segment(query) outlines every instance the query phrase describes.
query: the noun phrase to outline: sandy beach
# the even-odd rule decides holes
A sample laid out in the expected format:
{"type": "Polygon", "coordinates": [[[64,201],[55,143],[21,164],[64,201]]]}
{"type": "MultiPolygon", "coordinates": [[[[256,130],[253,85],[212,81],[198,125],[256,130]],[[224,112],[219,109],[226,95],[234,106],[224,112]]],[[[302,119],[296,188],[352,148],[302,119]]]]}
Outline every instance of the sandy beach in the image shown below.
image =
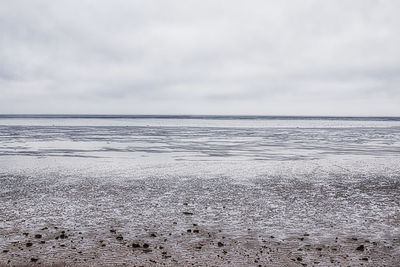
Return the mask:
{"type": "Polygon", "coordinates": [[[375,127],[337,129],[327,128],[232,128],[208,127],[188,128],[170,126],[141,127],[25,126],[18,128],[18,135],[13,135],[16,126],[5,126],[0,129],[3,137],[0,178],[0,264],[12,266],[271,266],[398,266],[400,259],[400,162],[396,153],[398,142],[395,138],[398,128],[383,128],[375,127]],[[372,135],[376,137],[360,144],[355,141],[372,135]],[[330,136],[329,143],[316,143],[324,136],[330,136]],[[314,139],[305,139],[312,131],[314,139]],[[290,142],[285,138],[288,134],[292,137],[290,142]],[[312,150],[306,147],[313,142],[312,150]],[[378,150],[380,157],[373,156],[378,150]]]}

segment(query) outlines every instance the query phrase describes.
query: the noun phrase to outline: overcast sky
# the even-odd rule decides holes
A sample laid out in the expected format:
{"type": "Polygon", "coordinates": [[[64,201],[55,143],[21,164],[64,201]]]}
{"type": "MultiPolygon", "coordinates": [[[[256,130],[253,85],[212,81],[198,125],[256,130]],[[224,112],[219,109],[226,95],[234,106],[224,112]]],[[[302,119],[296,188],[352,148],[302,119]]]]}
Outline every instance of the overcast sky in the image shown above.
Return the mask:
{"type": "Polygon", "coordinates": [[[183,0],[177,1],[89,0],[0,0],[0,113],[168,114],[243,114],[266,115],[381,115],[400,116],[400,0],[293,1],[183,0]]]}

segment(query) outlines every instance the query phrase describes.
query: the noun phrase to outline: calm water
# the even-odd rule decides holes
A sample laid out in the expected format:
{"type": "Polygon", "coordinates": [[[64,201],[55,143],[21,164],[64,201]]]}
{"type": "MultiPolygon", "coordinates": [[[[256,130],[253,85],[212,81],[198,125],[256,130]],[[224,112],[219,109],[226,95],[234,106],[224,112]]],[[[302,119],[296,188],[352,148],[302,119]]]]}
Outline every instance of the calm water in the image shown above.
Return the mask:
{"type": "Polygon", "coordinates": [[[287,160],[328,158],[330,155],[384,157],[400,157],[400,118],[367,118],[275,117],[151,117],[144,116],[132,117],[79,116],[75,117],[61,116],[23,117],[1,116],[0,121],[0,156],[64,157],[121,158],[136,158],[141,156],[161,158],[168,160],[247,160],[287,160]]]}

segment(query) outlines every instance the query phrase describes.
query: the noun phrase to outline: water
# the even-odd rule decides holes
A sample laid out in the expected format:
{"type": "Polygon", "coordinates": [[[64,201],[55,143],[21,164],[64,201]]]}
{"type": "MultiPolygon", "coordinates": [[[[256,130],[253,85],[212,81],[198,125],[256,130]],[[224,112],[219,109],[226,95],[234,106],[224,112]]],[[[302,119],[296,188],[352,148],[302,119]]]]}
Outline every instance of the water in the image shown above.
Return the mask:
{"type": "Polygon", "coordinates": [[[136,158],[141,156],[156,157],[159,161],[159,155],[172,160],[277,160],[322,159],[331,155],[385,157],[397,157],[400,153],[400,120],[396,118],[299,118],[259,117],[196,117],[192,118],[182,117],[109,117],[51,117],[0,117],[0,156],[12,156],[59,157],[136,158]]]}
{"type": "MultiPolygon", "coordinates": [[[[361,256],[354,253],[355,239],[374,241],[377,245],[368,249],[369,256],[389,265],[400,258],[400,130],[400,118],[274,117],[190,116],[6,116],[2,115],[0,122],[0,248],[12,249],[12,242],[27,242],[22,233],[53,226],[71,230],[71,239],[77,243],[98,261],[117,260],[122,255],[98,246],[99,239],[113,240],[108,229],[115,228],[124,235],[124,240],[153,242],[147,231],[156,231],[158,235],[171,233],[169,246],[174,257],[181,263],[189,264],[201,258],[212,259],[218,265],[227,264],[216,253],[211,246],[193,259],[194,249],[200,242],[213,244],[223,236],[226,247],[238,263],[247,264],[247,260],[233,244],[237,242],[248,248],[247,254],[255,253],[263,239],[272,235],[279,240],[282,250],[277,256],[285,265],[293,250],[304,249],[298,238],[307,232],[308,245],[330,247],[333,243],[357,265],[361,256]],[[192,237],[185,231],[194,224],[199,225],[200,236],[192,237]],[[80,231],[87,241],[81,241],[73,231],[80,231]],[[183,211],[192,212],[192,216],[181,215],[183,211]]],[[[10,259],[20,264],[38,249],[48,260],[53,257],[65,262],[63,249],[56,249],[58,257],[51,253],[55,233],[48,233],[49,240],[46,244],[28,251],[16,251],[10,259]]],[[[317,259],[329,266],[332,257],[343,261],[342,254],[331,253],[321,257],[308,252],[303,261],[317,259]]],[[[133,257],[146,263],[152,253],[121,257],[128,262],[133,257]]],[[[107,247],[119,248],[119,243],[110,240],[107,247]]],[[[78,259],[84,261],[85,257],[77,255],[78,259]]]]}

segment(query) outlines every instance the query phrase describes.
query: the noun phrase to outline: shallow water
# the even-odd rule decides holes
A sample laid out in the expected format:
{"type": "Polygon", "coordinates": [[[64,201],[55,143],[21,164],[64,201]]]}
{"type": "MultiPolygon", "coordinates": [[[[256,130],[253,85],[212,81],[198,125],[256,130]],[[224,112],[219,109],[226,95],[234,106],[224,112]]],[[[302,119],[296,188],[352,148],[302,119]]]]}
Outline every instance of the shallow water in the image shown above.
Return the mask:
{"type": "Polygon", "coordinates": [[[60,262],[73,263],[128,263],[134,261],[152,265],[152,260],[172,265],[207,262],[224,265],[234,262],[238,265],[248,265],[257,262],[274,266],[279,262],[288,266],[301,255],[302,263],[320,263],[324,266],[343,264],[358,266],[359,262],[390,266],[400,259],[400,119],[390,119],[257,118],[93,118],[2,118],[0,123],[0,249],[8,251],[0,256],[4,263],[27,263],[34,256],[42,263],[60,262]],[[149,242],[152,251],[146,253],[126,248],[133,242],[149,242]],[[60,229],[68,231],[69,239],[60,245],[60,229]],[[258,250],[267,245],[273,252],[263,258],[258,250]],[[42,244],[32,236],[39,231],[47,242],[42,244]],[[362,240],[366,248],[363,252],[356,250],[362,240]],[[116,242],[114,230],[125,238],[116,242]],[[33,242],[33,247],[26,247],[25,242],[33,242]],[[218,247],[217,242],[224,242],[224,247],[218,247]]]}

